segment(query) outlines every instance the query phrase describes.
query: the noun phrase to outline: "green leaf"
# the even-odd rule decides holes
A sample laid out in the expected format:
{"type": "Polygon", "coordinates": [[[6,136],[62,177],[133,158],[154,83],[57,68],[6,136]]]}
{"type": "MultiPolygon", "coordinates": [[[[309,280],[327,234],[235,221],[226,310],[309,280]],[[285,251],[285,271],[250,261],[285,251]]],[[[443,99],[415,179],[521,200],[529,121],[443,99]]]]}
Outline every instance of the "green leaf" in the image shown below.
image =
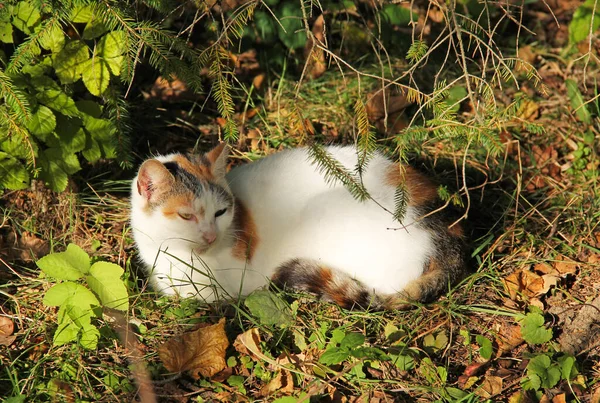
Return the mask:
{"type": "MultiPolygon", "coordinates": [[[[379,13],[383,20],[393,25],[407,26],[411,21],[411,12],[409,8],[405,8],[398,4],[385,4],[379,13]]],[[[418,16],[414,13],[412,13],[412,20],[416,21],[418,16]]]]}
{"type": "Polygon", "coordinates": [[[568,380],[569,380],[574,376],[572,376],[574,371],[573,370],[575,362],[575,358],[573,356],[569,355],[564,355],[560,357],[559,356],[558,361],[560,368],[561,374],[563,379],[568,380]]]}
{"type": "Polygon", "coordinates": [[[490,360],[492,356],[493,352],[493,348],[491,340],[481,335],[477,335],[476,340],[480,347],[479,352],[482,358],[486,360],[490,360]]]}
{"type": "Polygon", "coordinates": [[[552,330],[544,328],[544,318],[541,314],[534,312],[528,314],[520,321],[521,325],[521,332],[524,339],[528,344],[535,345],[545,343],[552,339],[552,330]]]}
{"type": "Polygon", "coordinates": [[[56,133],[58,137],[57,141],[65,152],[72,155],[85,149],[86,147],[86,134],[81,127],[77,128],[67,122],[74,119],[61,118],[58,122],[66,122],[63,126],[59,123],[57,126],[56,133]]]}
{"type": "Polygon", "coordinates": [[[84,67],[90,58],[89,54],[89,50],[86,44],[79,40],[75,40],[66,44],[66,46],[53,58],[53,64],[56,73],[62,84],[67,84],[75,82],[80,78],[84,67]]]}
{"type": "MultiPolygon", "coordinates": [[[[565,82],[569,99],[570,99],[571,105],[577,116],[579,120],[587,124],[590,124],[592,118],[590,113],[585,102],[581,93],[578,88],[578,85],[576,81],[568,78],[565,82]]],[[[598,18],[600,21],[600,16],[598,18]]]]}
{"type": "Polygon", "coordinates": [[[365,336],[359,333],[348,333],[343,339],[340,344],[340,348],[350,349],[355,348],[364,344],[365,340],[365,336]]]}
{"type": "Polygon", "coordinates": [[[279,24],[275,25],[277,26],[279,39],[283,42],[286,47],[290,49],[297,49],[305,46],[307,39],[304,29],[302,11],[298,3],[290,2],[283,2],[280,6],[277,15],[279,18],[279,24]]]}
{"type": "Polygon", "coordinates": [[[260,38],[263,42],[270,43],[277,39],[277,24],[274,20],[270,13],[260,10],[255,11],[253,19],[260,38]]]}
{"type": "Polygon", "coordinates": [[[48,276],[61,280],[69,280],[73,281],[79,279],[85,274],[89,272],[90,267],[89,256],[81,248],[74,244],[69,244],[65,252],[52,253],[40,259],[36,262],[37,266],[48,276]]]}
{"type": "Polygon", "coordinates": [[[99,143],[88,133],[86,133],[86,143],[85,148],[82,152],[82,154],[86,160],[93,163],[101,158],[102,154],[99,143]]]}
{"type": "Polygon", "coordinates": [[[66,116],[79,116],[80,113],[76,106],[74,101],[66,93],[59,89],[49,88],[38,91],[35,95],[39,102],[56,111],[66,116]]]}
{"type": "Polygon", "coordinates": [[[547,355],[541,354],[536,356],[530,360],[527,366],[527,373],[532,382],[532,384],[536,390],[540,388],[552,388],[559,382],[561,374],[560,369],[553,365],[551,365],[551,360],[547,355]]]}
{"type": "Polygon", "coordinates": [[[68,175],[71,175],[77,172],[81,169],[77,156],[73,153],[68,150],[61,149],[53,147],[45,150],[41,153],[45,156],[45,158],[55,164],[68,175]]]}
{"type": "Polygon", "coordinates": [[[319,359],[319,362],[325,365],[335,365],[340,363],[344,361],[350,357],[350,353],[347,349],[343,349],[339,347],[331,347],[324,352],[319,359]]]}
{"type": "Polygon", "coordinates": [[[56,23],[51,27],[44,32],[44,33],[39,39],[40,46],[45,49],[49,50],[55,53],[59,52],[64,47],[65,41],[65,34],[61,28],[60,24],[56,23]]]}
{"type": "Polygon", "coordinates": [[[94,14],[93,7],[90,5],[75,5],[72,10],[70,20],[75,23],[85,23],[89,22],[92,18],[94,14]]]}
{"type": "Polygon", "coordinates": [[[252,314],[258,318],[261,324],[268,325],[276,325],[282,327],[291,325],[293,323],[293,319],[290,308],[285,301],[275,294],[267,290],[258,290],[251,293],[244,302],[252,314]]]}
{"type": "Polygon", "coordinates": [[[82,69],[82,76],[84,84],[91,94],[99,97],[105,91],[108,86],[110,79],[110,72],[107,63],[102,58],[94,57],[85,62],[82,69]]]}
{"type": "Polygon", "coordinates": [[[595,17],[594,14],[594,4],[595,0],[587,0],[575,10],[573,17],[569,26],[569,41],[572,46],[586,39],[590,32],[590,26],[593,34],[600,26],[600,10],[596,10],[595,17]],[[594,20],[592,27],[592,19],[593,15],[594,16],[594,20]]]}
{"type": "Polygon", "coordinates": [[[0,42],[7,43],[14,43],[13,36],[13,30],[12,25],[10,22],[6,21],[0,21],[0,42]]]}
{"type": "Polygon", "coordinates": [[[452,401],[464,401],[460,399],[463,399],[470,395],[469,394],[469,393],[460,389],[452,387],[446,387],[445,389],[449,396],[450,395],[454,400],[452,401]]]}
{"type": "Polygon", "coordinates": [[[379,349],[374,347],[359,347],[354,349],[348,349],[351,355],[355,357],[360,359],[364,359],[374,361],[387,361],[391,359],[386,353],[379,349]]]}
{"type": "Polygon", "coordinates": [[[43,303],[48,306],[62,306],[68,300],[70,300],[72,304],[88,307],[93,306],[100,306],[100,303],[94,294],[86,288],[80,284],[69,281],[66,281],[55,285],[47,291],[44,296],[43,303]]]}
{"type": "Polygon", "coordinates": [[[65,190],[68,184],[68,176],[76,172],[81,169],[77,156],[74,154],[54,147],[45,150],[40,153],[38,161],[42,169],[39,176],[41,180],[54,191],[61,192],[65,190]]]}
{"type": "Polygon", "coordinates": [[[4,152],[0,152],[0,189],[5,189],[18,190],[27,188],[29,184],[29,174],[26,168],[14,157],[4,152]]]}
{"type": "Polygon", "coordinates": [[[29,134],[26,130],[22,132],[14,131],[9,136],[6,132],[2,133],[2,129],[0,126],[0,149],[15,158],[25,160],[30,160],[33,152],[34,156],[38,151],[37,143],[31,140],[29,134]]]}
{"type": "Polygon", "coordinates": [[[53,133],[56,126],[56,119],[53,112],[48,108],[46,106],[40,105],[36,111],[32,114],[31,118],[27,124],[27,127],[31,133],[39,137],[41,140],[45,140],[49,134],[53,133]]]}
{"type": "Polygon", "coordinates": [[[423,347],[428,350],[434,353],[438,352],[442,350],[447,346],[449,341],[448,337],[444,331],[442,331],[436,334],[431,334],[426,335],[423,339],[423,347]]]}
{"type": "Polygon", "coordinates": [[[15,27],[20,30],[27,34],[31,34],[33,32],[32,28],[36,25],[41,21],[41,15],[37,7],[36,7],[27,1],[19,1],[16,6],[13,10],[13,18],[12,22],[15,27]]]}
{"type": "Polygon", "coordinates": [[[105,33],[107,29],[101,19],[96,16],[93,17],[86,25],[82,34],[82,38],[86,40],[90,40],[95,38],[105,33]]]}
{"type": "Polygon", "coordinates": [[[25,403],[26,401],[27,396],[18,394],[20,395],[7,398],[8,399],[4,400],[4,403],[25,403]]]}
{"type": "Polygon", "coordinates": [[[53,342],[54,346],[60,346],[77,340],[77,336],[81,328],[74,323],[66,312],[68,308],[67,309],[67,305],[62,305],[59,310],[58,315],[58,327],[54,333],[53,342]]]}
{"type": "Polygon", "coordinates": [[[390,354],[391,359],[392,357],[392,361],[400,370],[407,371],[412,369],[415,367],[415,363],[414,358],[408,355],[392,355],[390,354]]]}
{"type": "Polygon", "coordinates": [[[93,324],[87,324],[81,327],[81,333],[79,341],[82,347],[91,350],[96,349],[100,335],[99,331],[93,324]]]}
{"type": "Polygon", "coordinates": [[[98,46],[98,55],[103,58],[111,72],[114,76],[119,76],[121,71],[121,67],[125,54],[127,50],[126,35],[124,31],[112,31],[100,39],[98,46]]]}
{"type": "Polygon", "coordinates": [[[96,102],[88,100],[81,100],[76,102],[76,106],[83,115],[84,122],[86,122],[86,119],[90,117],[98,119],[102,116],[102,106],[96,102]]]}
{"type": "Polygon", "coordinates": [[[110,308],[126,311],[129,306],[128,293],[124,283],[121,277],[124,271],[121,267],[115,264],[107,262],[95,262],[90,269],[90,275],[86,277],[89,286],[98,296],[103,305],[110,308]]]}

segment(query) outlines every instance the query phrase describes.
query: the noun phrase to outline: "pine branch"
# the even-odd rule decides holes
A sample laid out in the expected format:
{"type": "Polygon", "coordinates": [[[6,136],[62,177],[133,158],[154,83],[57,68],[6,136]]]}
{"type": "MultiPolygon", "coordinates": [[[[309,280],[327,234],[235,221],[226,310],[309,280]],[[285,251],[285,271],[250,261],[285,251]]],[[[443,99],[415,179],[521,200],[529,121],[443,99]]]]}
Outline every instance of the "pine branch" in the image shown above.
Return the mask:
{"type": "Polygon", "coordinates": [[[309,149],[309,155],[314,164],[316,164],[320,172],[324,177],[326,182],[332,184],[338,181],[342,183],[351,194],[359,201],[364,201],[371,198],[365,187],[357,177],[337,160],[324,148],[320,145],[314,143],[309,149]]]}
{"type": "Polygon", "coordinates": [[[360,176],[366,167],[376,149],[376,138],[375,133],[369,121],[365,105],[359,97],[354,106],[354,110],[356,115],[357,133],[357,138],[358,160],[356,171],[360,176]]]}
{"type": "Polygon", "coordinates": [[[0,95],[9,107],[20,124],[25,124],[30,118],[30,105],[24,93],[13,85],[12,81],[8,75],[7,76],[1,68],[0,71],[0,95]]]}

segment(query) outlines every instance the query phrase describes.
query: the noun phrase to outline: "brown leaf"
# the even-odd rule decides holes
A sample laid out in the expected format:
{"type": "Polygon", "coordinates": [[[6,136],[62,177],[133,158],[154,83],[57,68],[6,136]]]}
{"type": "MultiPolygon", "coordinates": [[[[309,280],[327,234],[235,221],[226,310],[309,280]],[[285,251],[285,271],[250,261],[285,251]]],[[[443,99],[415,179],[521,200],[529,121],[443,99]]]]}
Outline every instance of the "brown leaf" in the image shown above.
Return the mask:
{"type": "Polygon", "coordinates": [[[486,362],[473,362],[466,367],[463,373],[465,375],[468,377],[471,377],[475,375],[480,372],[480,370],[488,363],[486,362]]]}
{"type": "Polygon", "coordinates": [[[532,50],[531,46],[527,45],[522,47],[518,50],[518,57],[524,61],[530,64],[534,64],[535,60],[536,60],[537,56],[532,50]]]}
{"type": "Polygon", "coordinates": [[[261,350],[259,345],[261,341],[259,332],[257,328],[253,328],[239,335],[238,335],[233,345],[236,350],[241,354],[250,356],[252,359],[256,360],[260,359],[264,355],[261,350]]]}
{"type": "Polygon", "coordinates": [[[565,393],[560,393],[562,394],[555,395],[552,399],[552,403],[565,403],[567,402],[565,393]]]}
{"type": "Polygon", "coordinates": [[[149,97],[158,98],[164,101],[179,101],[193,96],[191,91],[187,87],[186,83],[176,78],[169,80],[161,76],[156,79],[150,91],[149,97]]]}
{"type": "Polygon", "coordinates": [[[508,326],[502,326],[496,338],[496,342],[499,348],[498,349],[497,356],[500,356],[506,353],[511,351],[518,346],[524,342],[521,332],[521,328],[520,325],[510,325],[508,326]]]}
{"type": "Polygon", "coordinates": [[[578,264],[576,262],[563,260],[562,259],[553,263],[554,269],[559,273],[561,277],[565,277],[570,274],[574,274],[576,273],[578,264]]]}
{"type": "Polygon", "coordinates": [[[265,75],[264,73],[260,73],[253,78],[252,82],[253,86],[257,89],[259,89],[261,88],[263,84],[265,79],[265,75]]]}
{"type": "Polygon", "coordinates": [[[531,100],[524,100],[521,105],[517,112],[517,116],[522,119],[530,120],[532,121],[539,117],[539,105],[535,102],[531,100]]]}
{"type": "Polygon", "coordinates": [[[4,316],[0,316],[0,345],[8,346],[12,344],[16,340],[16,336],[13,335],[14,329],[14,325],[11,319],[4,316]]]}
{"type": "Polygon", "coordinates": [[[534,265],[533,270],[541,274],[552,274],[557,275],[558,273],[552,266],[547,263],[542,262],[534,265]]]}
{"type": "Polygon", "coordinates": [[[501,393],[502,392],[503,378],[496,376],[487,376],[484,380],[481,386],[475,393],[479,396],[486,398],[490,398],[501,393]]]}
{"type": "MultiPolygon", "coordinates": [[[[556,274],[545,274],[541,276],[533,271],[525,269],[521,269],[506,276],[503,280],[504,285],[509,294],[511,299],[516,300],[521,296],[532,298],[544,295],[549,291],[551,287],[556,285],[559,278],[556,274]]],[[[541,268],[543,270],[549,270],[544,266],[536,265],[535,269],[541,268]]]]}
{"type": "Polygon", "coordinates": [[[192,332],[182,334],[171,339],[159,347],[158,351],[160,359],[168,370],[175,373],[188,371],[195,380],[201,377],[210,377],[226,367],[225,355],[225,351],[229,344],[224,328],[225,323],[225,319],[223,318],[216,324],[204,327],[192,332]]]}
{"type": "Polygon", "coordinates": [[[387,89],[385,90],[377,90],[369,93],[367,97],[366,108],[368,119],[380,132],[388,134],[395,134],[407,126],[407,122],[404,118],[402,113],[406,107],[411,105],[404,93],[397,94],[393,94],[391,90],[387,89]]]}
{"type": "Polygon", "coordinates": [[[315,21],[312,28],[313,37],[309,38],[305,46],[304,53],[307,65],[306,70],[311,78],[315,79],[321,76],[327,70],[325,55],[322,49],[316,46],[318,44],[325,46],[325,23],[324,16],[320,15],[315,21]]]}
{"type": "Polygon", "coordinates": [[[277,392],[288,395],[292,393],[294,389],[293,377],[290,372],[285,370],[281,370],[269,383],[261,388],[258,395],[265,397],[273,394],[277,392]]]}

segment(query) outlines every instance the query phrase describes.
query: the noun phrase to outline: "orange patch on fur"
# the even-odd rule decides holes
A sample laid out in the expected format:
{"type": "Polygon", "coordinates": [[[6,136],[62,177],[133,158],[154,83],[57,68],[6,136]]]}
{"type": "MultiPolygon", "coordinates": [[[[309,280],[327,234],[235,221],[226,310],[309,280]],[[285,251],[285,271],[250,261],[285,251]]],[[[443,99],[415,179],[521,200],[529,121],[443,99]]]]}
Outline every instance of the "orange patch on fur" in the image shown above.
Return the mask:
{"type": "Polygon", "coordinates": [[[241,260],[251,260],[256,250],[259,240],[257,229],[256,225],[249,211],[240,201],[236,199],[234,216],[233,221],[233,228],[235,228],[235,237],[236,239],[232,251],[233,256],[241,260]]]}
{"type": "Polygon", "coordinates": [[[424,270],[422,274],[423,275],[437,271],[441,270],[443,269],[439,262],[434,258],[430,258],[428,263],[424,268],[424,270]]]}
{"type": "Polygon", "coordinates": [[[183,155],[176,155],[173,159],[181,168],[199,178],[209,181],[214,179],[213,175],[211,171],[211,167],[203,164],[197,164],[193,163],[183,155]]]}
{"type": "Polygon", "coordinates": [[[334,302],[342,307],[347,308],[349,304],[350,297],[347,293],[350,291],[350,287],[343,287],[333,283],[333,274],[331,269],[324,267],[320,267],[315,280],[318,280],[318,286],[322,289],[321,293],[327,296],[334,302]]]}
{"type": "Polygon", "coordinates": [[[437,188],[428,178],[410,166],[400,166],[394,163],[388,170],[385,180],[387,185],[397,187],[404,183],[408,192],[408,205],[413,206],[420,206],[437,199],[437,188]]]}
{"type": "Polygon", "coordinates": [[[173,196],[166,199],[162,206],[162,211],[165,217],[172,219],[176,218],[178,216],[178,212],[183,208],[181,207],[187,207],[191,206],[192,196],[192,192],[187,194],[178,194],[173,196]]]}
{"type": "Polygon", "coordinates": [[[453,236],[460,238],[462,238],[464,235],[464,231],[462,225],[459,223],[457,223],[451,227],[448,228],[448,232],[453,236]]]}

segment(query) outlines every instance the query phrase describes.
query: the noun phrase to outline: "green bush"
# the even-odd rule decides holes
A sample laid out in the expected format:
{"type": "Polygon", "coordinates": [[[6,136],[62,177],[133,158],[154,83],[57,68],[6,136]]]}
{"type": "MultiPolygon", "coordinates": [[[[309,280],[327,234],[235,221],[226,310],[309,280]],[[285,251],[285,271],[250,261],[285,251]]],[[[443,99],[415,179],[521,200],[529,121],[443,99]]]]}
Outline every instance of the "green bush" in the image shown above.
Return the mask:
{"type": "MultiPolygon", "coordinates": [[[[136,21],[136,3],[119,1],[94,2],[61,0],[54,2],[30,1],[11,1],[0,5],[0,41],[4,44],[0,49],[0,96],[4,102],[0,104],[0,189],[21,189],[27,187],[32,177],[38,177],[56,192],[66,189],[69,176],[80,170],[82,158],[89,162],[94,162],[102,158],[116,158],[125,166],[130,160],[128,111],[122,97],[123,84],[132,82],[137,63],[147,62],[167,77],[175,75],[185,80],[192,89],[200,90],[200,68],[196,52],[188,48],[184,42],[158,24],[149,20],[136,21]]],[[[158,2],[156,12],[169,5],[165,2],[158,2]]],[[[152,11],[152,4],[147,3],[142,6],[152,11]]]]}

